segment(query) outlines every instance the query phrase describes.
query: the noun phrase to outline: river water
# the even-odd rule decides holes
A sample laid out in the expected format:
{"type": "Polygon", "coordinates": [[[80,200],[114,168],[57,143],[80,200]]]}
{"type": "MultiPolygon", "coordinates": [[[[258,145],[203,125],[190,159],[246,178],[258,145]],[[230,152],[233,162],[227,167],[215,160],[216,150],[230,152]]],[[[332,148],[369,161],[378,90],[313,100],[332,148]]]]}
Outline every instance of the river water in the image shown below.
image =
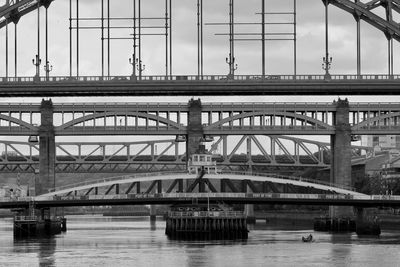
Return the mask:
{"type": "Polygon", "coordinates": [[[11,219],[0,219],[0,266],[66,266],[70,267],[85,266],[154,266],[158,267],[181,266],[199,267],[212,266],[318,266],[400,266],[400,231],[383,231],[381,238],[359,238],[354,234],[331,234],[311,231],[309,227],[295,227],[269,226],[260,221],[250,231],[248,241],[183,241],[169,240],[165,235],[165,221],[159,220],[153,225],[144,217],[69,216],[67,220],[68,232],[50,238],[16,241],[13,237],[11,219]],[[310,233],[316,238],[314,243],[303,243],[300,238],[310,233]]]}

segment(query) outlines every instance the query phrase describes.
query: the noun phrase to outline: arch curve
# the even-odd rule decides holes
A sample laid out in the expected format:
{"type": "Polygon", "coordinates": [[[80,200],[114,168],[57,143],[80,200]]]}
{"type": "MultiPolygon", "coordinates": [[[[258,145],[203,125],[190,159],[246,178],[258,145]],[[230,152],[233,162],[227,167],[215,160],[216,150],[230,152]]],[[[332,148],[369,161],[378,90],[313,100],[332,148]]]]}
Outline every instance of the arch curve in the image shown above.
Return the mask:
{"type": "Polygon", "coordinates": [[[56,131],[60,131],[65,130],[78,124],[81,123],[88,121],[95,120],[101,118],[119,116],[135,117],[140,118],[147,119],[153,121],[157,121],[163,124],[179,130],[184,130],[186,127],[175,122],[162,117],[159,117],[155,115],[145,113],[137,112],[104,112],[102,113],[97,113],[84,116],[77,118],[55,128],[56,131]]]}
{"type": "Polygon", "coordinates": [[[321,129],[330,130],[334,130],[334,127],[328,124],[307,116],[295,113],[285,112],[275,112],[271,113],[267,111],[265,112],[260,111],[256,112],[251,112],[243,113],[232,116],[226,118],[209,125],[204,128],[204,130],[210,130],[223,126],[223,124],[236,121],[237,120],[253,117],[262,116],[273,116],[289,118],[294,119],[297,121],[306,122],[321,129]]]}

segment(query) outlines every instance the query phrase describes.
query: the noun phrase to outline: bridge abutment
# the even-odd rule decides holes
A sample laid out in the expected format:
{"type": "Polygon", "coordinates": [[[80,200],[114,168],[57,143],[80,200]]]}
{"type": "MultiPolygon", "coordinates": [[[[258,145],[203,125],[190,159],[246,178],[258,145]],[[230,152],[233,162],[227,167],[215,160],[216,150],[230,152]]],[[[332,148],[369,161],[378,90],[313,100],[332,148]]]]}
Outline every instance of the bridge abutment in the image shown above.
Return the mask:
{"type": "Polygon", "coordinates": [[[51,100],[43,100],[40,107],[41,115],[41,124],[39,130],[39,178],[35,182],[35,189],[36,195],[40,195],[49,191],[47,190],[55,187],[55,163],[56,157],[55,140],[55,136],[53,120],[53,105],[51,100]]]}

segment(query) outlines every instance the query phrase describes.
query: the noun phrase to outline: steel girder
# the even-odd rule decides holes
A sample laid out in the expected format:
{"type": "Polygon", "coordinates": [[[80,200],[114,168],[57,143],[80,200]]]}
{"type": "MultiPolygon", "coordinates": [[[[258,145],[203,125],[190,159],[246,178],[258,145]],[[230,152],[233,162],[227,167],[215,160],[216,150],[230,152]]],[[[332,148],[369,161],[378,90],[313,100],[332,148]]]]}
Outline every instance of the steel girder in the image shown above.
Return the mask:
{"type": "MultiPolygon", "coordinates": [[[[106,173],[127,173],[186,170],[185,147],[183,143],[178,144],[174,138],[170,140],[163,140],[128,142],[117,143],[113,142],[106,143],[90,142],[83,143],[65,142],[56,143],[56,173],[70,173],[74,172],[87,173],[101,172],[106,173]]],[[[250,167],[253,171],[264,172],[275,172],[291,174],[302,169],[311,167],[322,168],[329,166],[329,159],[326,155],[330,154],[329,150],[330,144],[317,141],[285,136],[267,136],[245,135],[239,138],[221,136],[207,146],[217,161],[221,169],[233,171],[247,171],[250,167]]],[[[39,168],[39,145],[35,143],[11,141],[0,141],[0,172],[33,172],[39,168]]],[[[353,159],[365,156],[371,147],[353,146],[353,159]],[[366,150],[361,155],[360,150],[366,150]]]]}
{"type": "Polygon", "coordinates": [[[363,20],[384,33],[387,39],[394,39],[400,42],[400,31],[399,24],[393,20],[393,11],[400,14],[400,0],[380,0],[364,1],[364,2],[357,0],[352,1],[348,0],[323,0],[353,15],[356,20],[363,20]],[[383,7],[385,10],[385,18],[383,18],[374,12],[378,7],[383,7]]]}

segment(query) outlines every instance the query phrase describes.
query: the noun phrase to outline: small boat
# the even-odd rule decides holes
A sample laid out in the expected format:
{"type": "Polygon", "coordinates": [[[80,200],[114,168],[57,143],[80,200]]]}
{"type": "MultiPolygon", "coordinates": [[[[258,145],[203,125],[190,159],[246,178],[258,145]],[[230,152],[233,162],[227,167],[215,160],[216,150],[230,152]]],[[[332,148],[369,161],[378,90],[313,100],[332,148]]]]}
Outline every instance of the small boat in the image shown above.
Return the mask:
{"type": "Polygon", "coordinates": [[[303,242],[313,242],[313,237],[311,234],[306,237],[303,236],[302,239],[303,242]]]}

